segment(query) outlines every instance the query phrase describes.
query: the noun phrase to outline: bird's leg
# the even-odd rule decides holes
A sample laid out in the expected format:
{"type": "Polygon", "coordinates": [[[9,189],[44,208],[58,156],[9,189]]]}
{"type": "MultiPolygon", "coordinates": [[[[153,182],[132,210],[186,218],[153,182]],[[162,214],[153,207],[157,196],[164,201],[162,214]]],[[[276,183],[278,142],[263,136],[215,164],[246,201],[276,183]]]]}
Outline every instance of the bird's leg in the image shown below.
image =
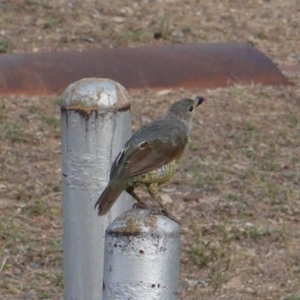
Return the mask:
{"type": "Polygon", "coordinates": [[[137,207],[142,209],[143,208],[147,208],[147,206],[145,202],[134,192],[134,187],[130,186],[126,189],[126,192],[134,198],[138,203],[133,205],[135,206],[133,207],[137,207]]]}
{"type": "Polygon", "coordinates": [[[165,216],[178,223],[180,222],[173,216],[168,211],[159,198],[157,194],[158,186],[158,184],[156,183],[152,183],[147,186],[148,191],[150,195],[159,205],[161,209],[161,211],[165,216]]]}
{"type": "Polygon", "coordinates": [[[161,201],[157,195],[158,188],[158,184],[156,183],[152,183],[147,186],[147,189],[151,197],[158,203],[160,207],[163,212],[167,210],[166,209],[161,201]]]}

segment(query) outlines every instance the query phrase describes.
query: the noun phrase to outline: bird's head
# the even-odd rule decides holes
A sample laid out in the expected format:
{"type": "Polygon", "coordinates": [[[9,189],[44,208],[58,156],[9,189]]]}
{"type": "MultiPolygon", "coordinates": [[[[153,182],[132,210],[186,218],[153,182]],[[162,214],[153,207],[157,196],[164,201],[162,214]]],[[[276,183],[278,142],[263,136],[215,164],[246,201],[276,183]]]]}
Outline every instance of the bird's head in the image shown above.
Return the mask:
{"type": "Polygon", "coordinates": [[[183,121],[190,129],[191,125],[191,121],[195,111],[196,107],[197,107],[205,101],[206,101],[203,97],[199,96],[194,99],[187,99],[189,98],[182,99],[174,103],[171,107],[169,112],[169,116],[174,117],[183,121]]]}

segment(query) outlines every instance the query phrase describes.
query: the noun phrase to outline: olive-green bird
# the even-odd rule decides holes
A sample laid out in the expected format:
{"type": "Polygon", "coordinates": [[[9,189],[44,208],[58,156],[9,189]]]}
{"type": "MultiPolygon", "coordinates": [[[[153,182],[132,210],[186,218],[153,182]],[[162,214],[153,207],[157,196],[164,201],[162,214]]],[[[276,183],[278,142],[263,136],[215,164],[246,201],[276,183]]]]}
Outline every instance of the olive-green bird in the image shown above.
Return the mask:
{"type": "Polygon", "coordinates": [[[138,186],[145,186],[151,196],[160,206],[165,215],[173,219],[167,211],[157,196],[158,187],[162,184],[167,183],[171,179],[175,172],[178,161],[183,153],[188,141],[189,135],[192,125],[192,118],[194,114],[195,108],[205,101],[203,97],[197,97],[194,99],[183,99],[174,103],[165,117],[154,121],[142,127],[132,135],[116,158],[111,168],[109,183],[95,204],[95,208],[98,207],[98,214],[103,215],[107,214],[122,192],[125,191],[133,197],[138,203],[140,207],[146,207],[146,205],[134,191],[134,188],[138,186]]]}

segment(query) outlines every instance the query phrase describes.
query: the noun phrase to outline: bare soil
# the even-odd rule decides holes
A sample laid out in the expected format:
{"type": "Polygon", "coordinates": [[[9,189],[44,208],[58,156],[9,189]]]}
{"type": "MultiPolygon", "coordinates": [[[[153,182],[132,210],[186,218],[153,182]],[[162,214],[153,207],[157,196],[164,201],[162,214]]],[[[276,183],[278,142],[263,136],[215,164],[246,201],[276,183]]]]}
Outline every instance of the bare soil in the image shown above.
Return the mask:
{"type": "MultiPolygon", "coordinates": [[[[172,214],[181,220],[182,232],[181,299],[267,299],[300,300],[300,151],[300,73],[296,68],[286,69],[285,74],[292,85],[285,87],[266,87],[257,85],[228,87],[213,90],[171,91],[156,92],[149,90],[131,93],[133,130],[162,115],[171,103],[182,97],[204,96],[210,100],[196,112],[191,143],[172,182],[161,189],[161,197],[172,214]]],[[[250,43],[280,65],[296,65],[300,63],[300,2],[296,0],[232,1],[151,0],[141,1],[116,0],[112,3],[99,1],[69,1],[16,0],[0,2],[0,52],[7,53],[49,51],[59,51],[67,49],[109,48],[113,47],[191,43],[226,42],[233,41],[250,43]],[[159,34],[160,39],[154,39],[154,34],[159,34]]],[[[0,210],[0,299],[63,299],[61,196],[60,144],[60,115],[56,97],[12,97],[0,98],[0,210]]],[[[146,198],[147,194],[140,190],[141,195],[146,198]]]]}

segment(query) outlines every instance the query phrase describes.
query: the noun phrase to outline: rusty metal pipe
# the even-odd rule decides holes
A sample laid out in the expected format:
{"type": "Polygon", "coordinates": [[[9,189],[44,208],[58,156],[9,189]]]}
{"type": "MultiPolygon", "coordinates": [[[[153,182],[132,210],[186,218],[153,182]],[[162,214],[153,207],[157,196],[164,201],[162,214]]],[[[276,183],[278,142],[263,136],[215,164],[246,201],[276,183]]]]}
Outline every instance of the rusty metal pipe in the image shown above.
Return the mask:
{"type": "Polygon", "coordinates": [[[191,89],[223,87],[237,83],[243,84],[284,85],[288,83],[280,71],[272,61],[262,53],[251,46],[246,44],[230,43],[226,44],[196,44],[169,46],[86,50],[81,52],[75,51],[48,52],[29,54],[0,54],[0,95],[16,94],[33,95],[45,95],[60,94],[70,84],[83,78],[96,77],[113,79],[129,89],[151,88],[155,89],[172,88],[182,88],[191,89]]]}

